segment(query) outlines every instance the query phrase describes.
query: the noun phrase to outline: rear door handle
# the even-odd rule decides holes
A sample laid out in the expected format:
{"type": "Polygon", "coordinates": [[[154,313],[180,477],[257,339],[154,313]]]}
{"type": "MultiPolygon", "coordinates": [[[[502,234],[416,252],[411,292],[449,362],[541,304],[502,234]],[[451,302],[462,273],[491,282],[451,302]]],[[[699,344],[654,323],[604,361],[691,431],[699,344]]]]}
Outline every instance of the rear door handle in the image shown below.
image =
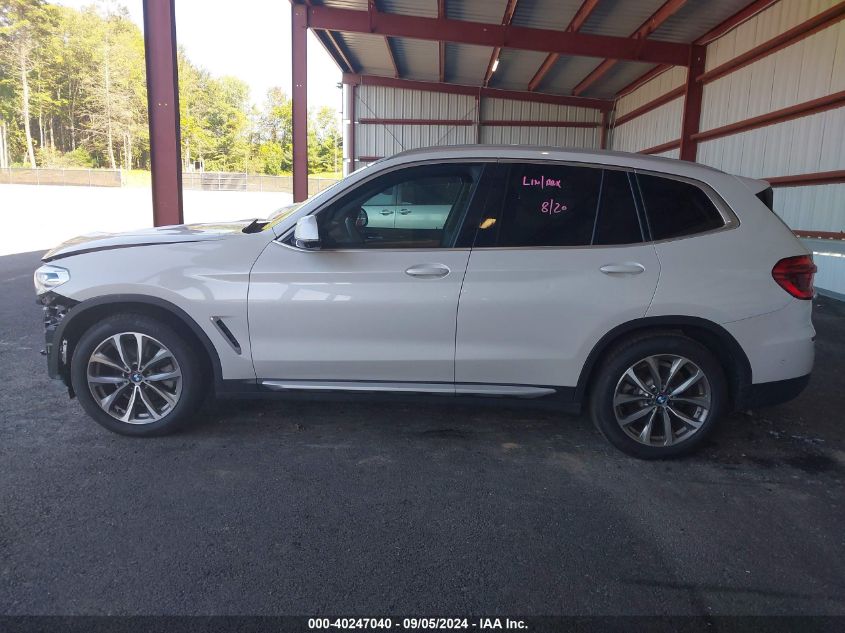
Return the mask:
{"type": "Polygon", "coordinates": [[[411,267],[406,270],[406,274],[413,277],[433,279],[445,277],[450,273],[450,269],[446,266],[442,264],[420,264],[411,267]]]}
{"type": "Polygon", "coordinates": [[[406,215],[411,213],[412,212],[408,209],[404,208],[399,211],[399,213],[402,215],[406,215]]]}
{"type": "Polygon", "coordinates": [[[622,263],[617,263],[601,266],[599,270],[603,273],[612,275],[617,274],[639,274],[645,271],[645,267],[639,263],[633,262],[626,262],[622,263]]]}

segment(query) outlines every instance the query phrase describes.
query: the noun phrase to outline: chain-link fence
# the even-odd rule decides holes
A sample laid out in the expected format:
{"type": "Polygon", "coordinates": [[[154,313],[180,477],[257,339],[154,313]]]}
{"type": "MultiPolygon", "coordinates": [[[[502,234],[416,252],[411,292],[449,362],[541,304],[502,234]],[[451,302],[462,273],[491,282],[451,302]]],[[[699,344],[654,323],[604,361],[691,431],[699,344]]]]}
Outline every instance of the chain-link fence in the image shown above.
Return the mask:
{"type": "Polygon", "coordinates": [[[0,168],[0,183],[11,184],[60,185],[110,187],[120,187],[122,183],[122,170],[84,169],[41,168],[36,169],[24,168],[0,168]]]}
{"type": "MultiPolygon", "coordinates": [[[[182,177],[183,189],[222,191],[241,191],[282,192],[291,193],[293,185],[292,176],[279,176],[225,172],[183,172],[182,177]]],[[[338,180],[329,178],[309,177],[309,194],[314,194],[334,184],[338,180]]]]}
{"type": "MultiPolygon", "coordinates": [[[[119,187],[124,183],[121,170],[90,169],[24,168],[0,168],[0,184],[66,185],[112,187],[119,187]]],[[[293,193],[293,176],[277,176],[254,174],[223,172],[184,172],[182,176],[183,190],[279,192],[293,193]]],[[[309,194],[313,195],[336,183],[338,179],[315,177],[309,177],[309,194]]]]}

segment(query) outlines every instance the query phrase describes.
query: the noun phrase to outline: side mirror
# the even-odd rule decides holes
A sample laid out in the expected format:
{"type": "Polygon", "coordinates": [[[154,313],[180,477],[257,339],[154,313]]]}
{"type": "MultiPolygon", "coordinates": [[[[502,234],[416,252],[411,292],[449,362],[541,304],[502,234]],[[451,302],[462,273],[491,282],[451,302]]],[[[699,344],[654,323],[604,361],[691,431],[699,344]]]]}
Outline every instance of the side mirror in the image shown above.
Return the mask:
{"type": "Polygon", "coordinates": [[[320,247],[320,240],[317,221],[315,215],[309,215],[299,219],[296,225],[294,235],[294,240],[296,247],[306,249],[315,249],[320,247]]]}

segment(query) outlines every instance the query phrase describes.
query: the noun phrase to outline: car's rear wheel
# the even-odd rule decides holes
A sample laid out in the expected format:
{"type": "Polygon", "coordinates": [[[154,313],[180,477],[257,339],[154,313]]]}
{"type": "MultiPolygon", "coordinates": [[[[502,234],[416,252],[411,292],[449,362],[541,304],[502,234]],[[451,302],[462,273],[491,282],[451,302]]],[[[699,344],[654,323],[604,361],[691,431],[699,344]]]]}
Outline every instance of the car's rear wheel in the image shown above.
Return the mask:
{"type": "Polygon", "coordinates": [[[619,345],[608,354],[593,385],[590,400],[592,418],[599,429],[614,446],[633,456],[649,459],[675,456],[691,452],[701,444],[713,429],[726,401],[726,385],[723,370],[711,353],[699,343],[680,335],[666,334],[636,338],[619,345]]]}
{"type": "Polygon", "coordinates": [[[71,380],[79,401],[88,414],[103,426],[117,433],[138,436],[161,435],[175,431],[191,418],[202,400],[204,381],[201,365],[187,342],[167,324],[143,315],[121,314],[97,323],[84,333],[74,351],[71,363],[71,380]]]}

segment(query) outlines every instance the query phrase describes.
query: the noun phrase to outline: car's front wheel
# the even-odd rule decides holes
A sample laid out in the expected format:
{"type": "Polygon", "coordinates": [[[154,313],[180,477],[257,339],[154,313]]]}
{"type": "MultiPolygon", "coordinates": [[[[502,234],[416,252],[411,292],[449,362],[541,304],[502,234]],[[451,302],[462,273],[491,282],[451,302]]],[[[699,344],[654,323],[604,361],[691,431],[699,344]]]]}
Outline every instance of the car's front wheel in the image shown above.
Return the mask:
{"type": "Polygon", "coordinates": [[[603,362],[592,388],[590,403],[592,417],[597,427],[614,446],[633,456],[649,459],[675,456],[690,452],[700,445],[712,430],[725,405],[727,392],[723,369],[707,349],[695,341],[680,335],[663,334],[635,338],[614,348],[603,362]]]}
{"type": "Polygon", "coordinates": [[[160,435],[172,432],[189,420],[200,404],[204,390],[202,369],[196,356],[182,336],[166,324],[144,315],[120,314],[106,319],[94,325],[83,334],[75,348],[71,363],[71,380],[79,401],[88,414],[107,429],[124,435],[143,436],[160,435]]]}

